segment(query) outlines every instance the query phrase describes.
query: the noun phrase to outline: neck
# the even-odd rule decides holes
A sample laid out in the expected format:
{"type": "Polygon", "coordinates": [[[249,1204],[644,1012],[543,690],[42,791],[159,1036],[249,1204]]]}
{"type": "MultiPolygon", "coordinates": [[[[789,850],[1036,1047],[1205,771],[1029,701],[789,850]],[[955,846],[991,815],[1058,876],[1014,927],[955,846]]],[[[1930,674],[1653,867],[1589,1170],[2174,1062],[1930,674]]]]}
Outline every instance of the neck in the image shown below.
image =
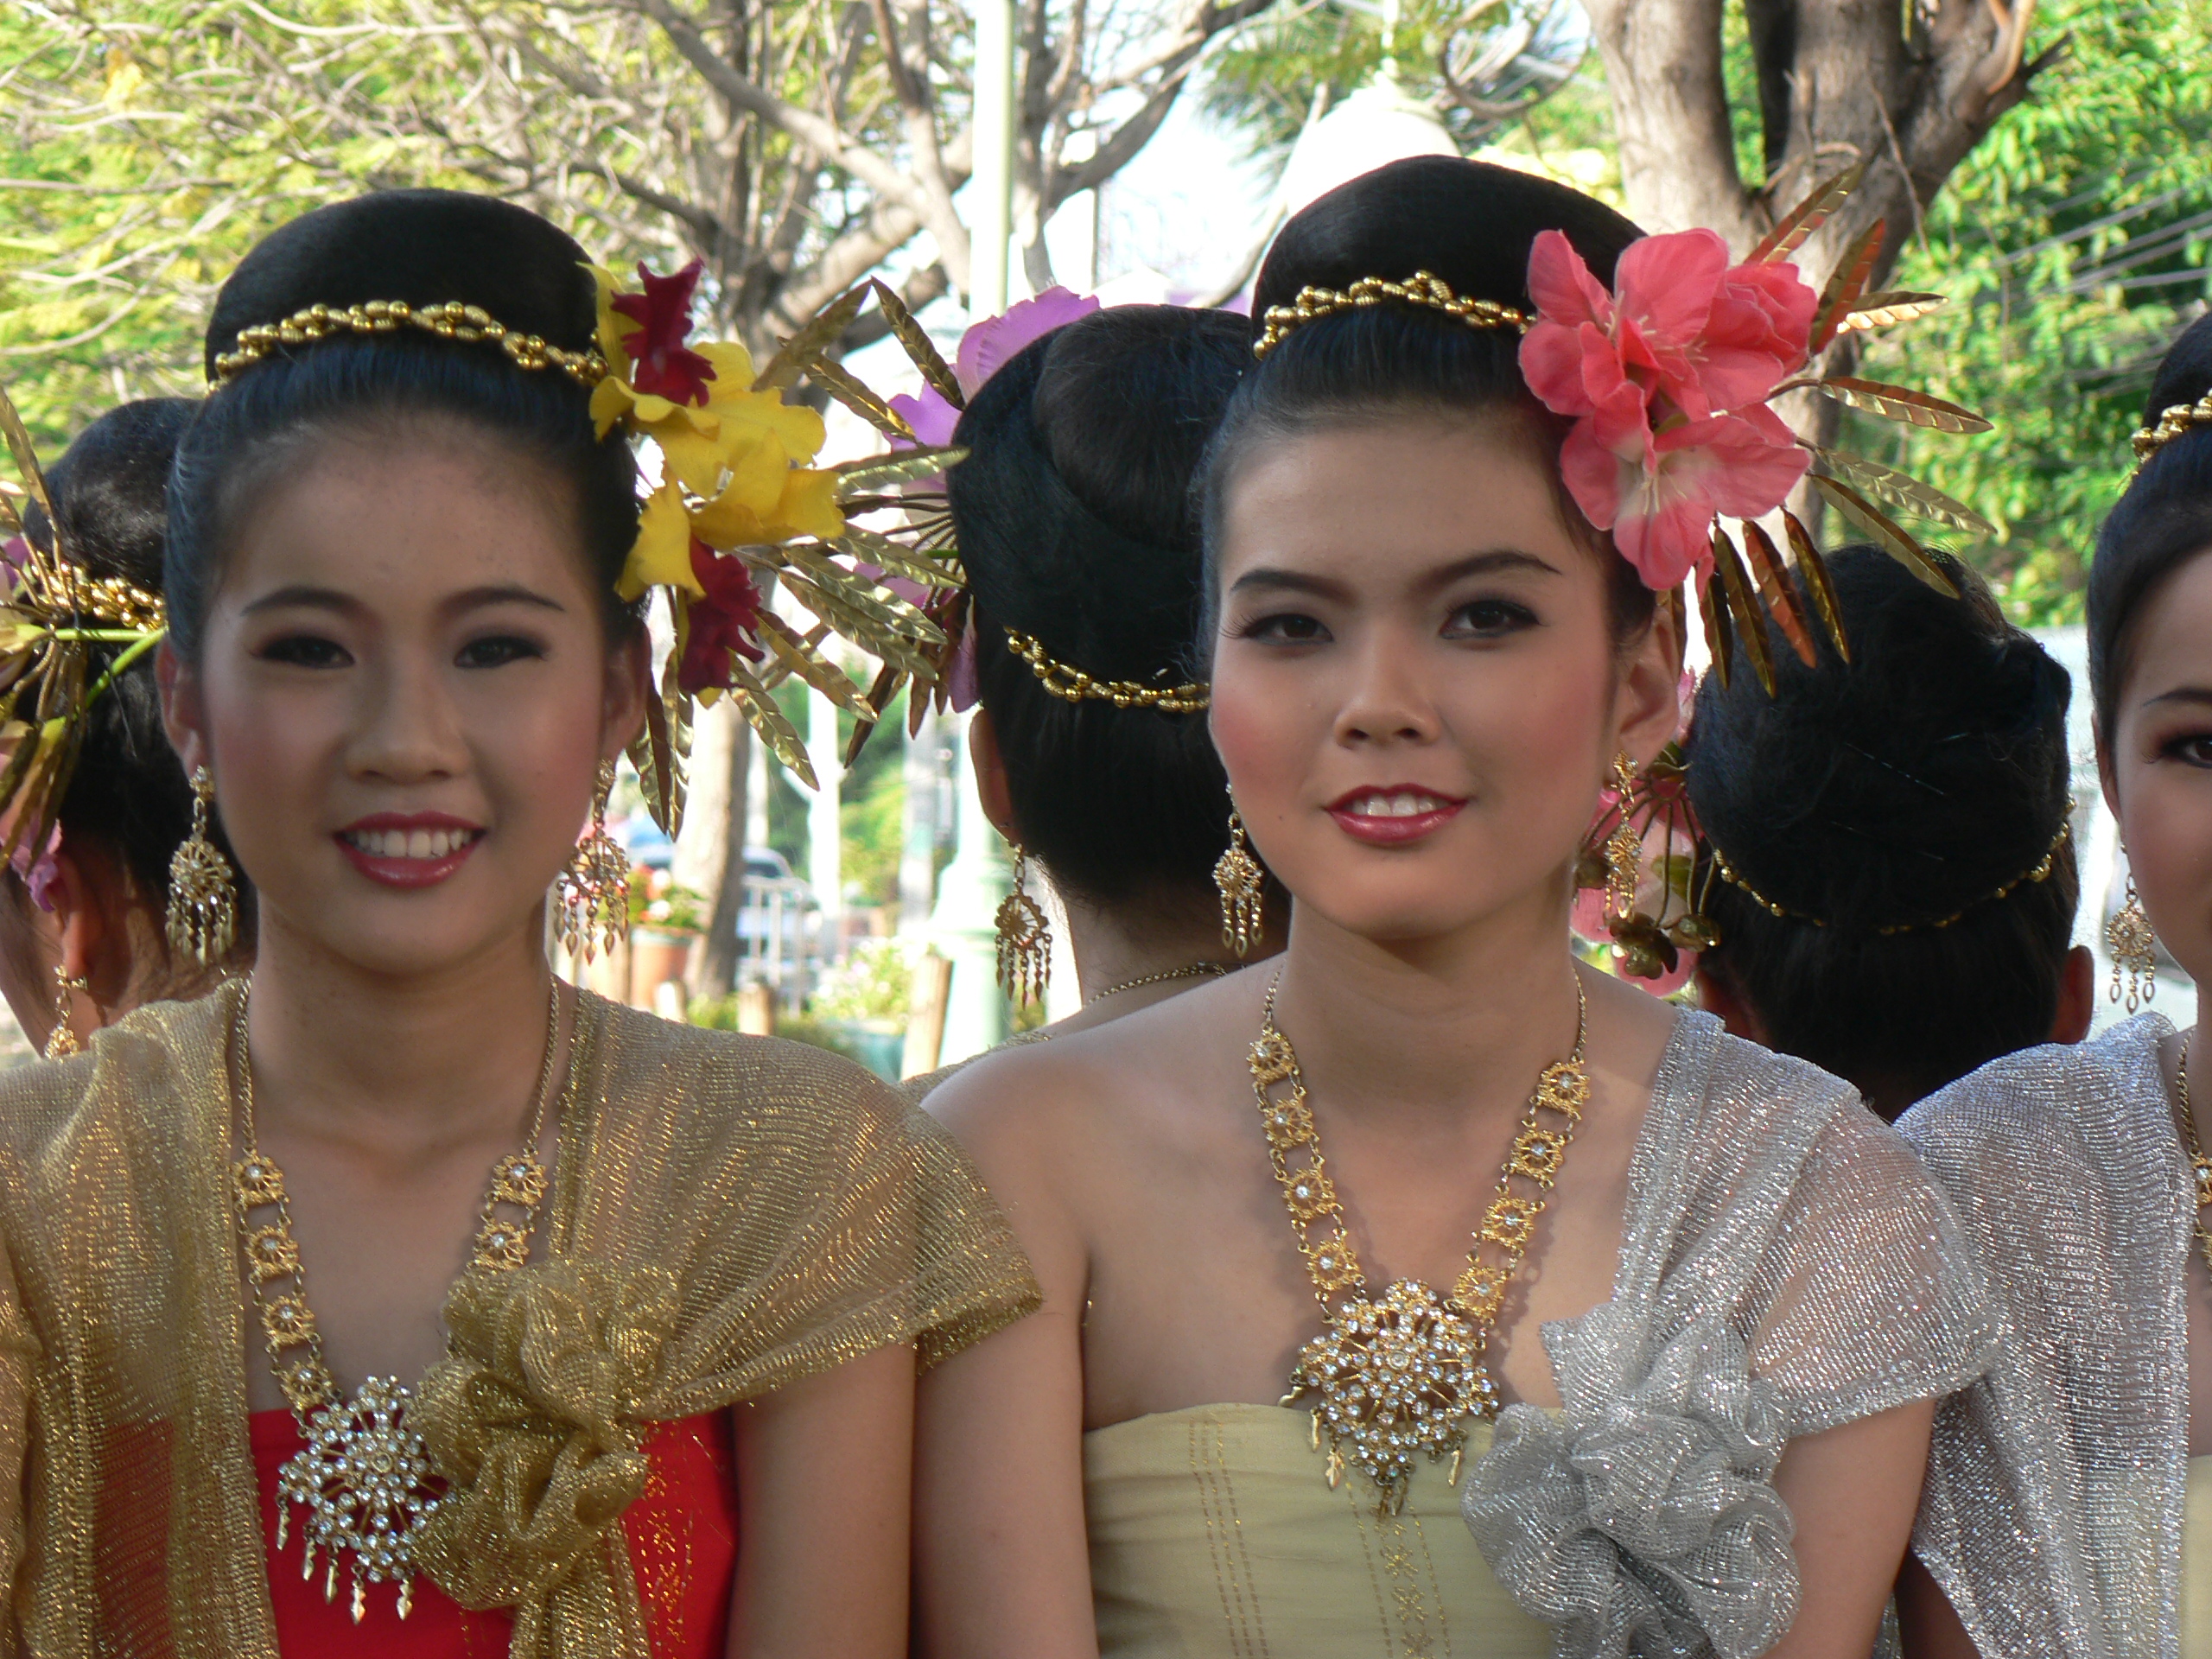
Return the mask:
{"type": "Polygon", "coordinates": [[[1568,944],[1563,879],[1555,895],[1548,890],[1450,934],[1403,941],[1379,941],[1345,931],[1306,906],[1294,912],[1276,997],[1275,1022],[1294,1044],[1307,1084],[1331,1111],[1413,1125],[1437,1120],[1464,1121],[1470,1113],[1519,1112],[1541,1069],[1572,1052],[1577,1032],[1576,971],[1568,944]]]}
{"type": "Polygon", "coordinates": [[[490,1135],[524,1131],[543,1053],[550,974],[535,925],[460,962],[413,976],[381,974],[335,957],[264,912],[253,981],[250,1028],[257,1120],[264,1125],[281,1121],[289,1131],[401,1155],[490,1135]]]}
{"type": "MultiPolygon", "coordinates": [[[[1071,1032],[1101,1025],[1206,982],[1205,976],[1195,975],[1115,990],[1128,982],[1208,963],[1236,965],[1233,952],[1222,943],[1217,910],[1211,901],[1178,893],[1167,899],[1105,909],[1063,894],[1063,906],[1084,1007],[1057,1026],[1059,1031],[1071,1032]]],[[[1260,955],[1272,948],[1263,944],[1260,955]]]]}

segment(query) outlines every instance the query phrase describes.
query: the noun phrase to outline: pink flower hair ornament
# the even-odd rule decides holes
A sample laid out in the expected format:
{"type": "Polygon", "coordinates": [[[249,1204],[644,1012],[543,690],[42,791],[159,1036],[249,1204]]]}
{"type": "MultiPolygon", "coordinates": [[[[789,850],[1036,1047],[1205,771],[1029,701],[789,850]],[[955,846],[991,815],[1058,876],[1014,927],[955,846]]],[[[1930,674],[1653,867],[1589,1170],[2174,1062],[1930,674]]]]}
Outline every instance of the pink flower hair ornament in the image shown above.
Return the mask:
{"type": "Polygon", "coordinates": [[[1905,388],[1815,372],[1811,365],[1842,333],[1891,326],[1936,308],[1941,296],[1866,290],[1884,227],[1878,220],[1863,232],[1817,296],[1789,257],[1840,207],[1863,173],[1863,164],[1821,184],[1740,263],[1731,264],[1723,239],[1706,229],[1642,238],[1622,252],[1608,291],[1561,232],[1541,232],[1532,246],[1528,282],[1537,315],[1521,343],[1520,361],[1529,389],[1548,408],[1574,420],[1561,452],[1562,480],[1580,509],[1681,617],[1679,584],[1696,577],[1713,664],[1726,683],[1740,652],[1770,694],[1775,684],[1767,619],[1808,666],[1815,663],[1814,617],[1847,661],[1849,650],[1818,545],[1785,502],[1802,480],[1937,591],[1956,592],[1940,563],[1891,513],[1897,508],[1975,535],[1993,535],[1993,527],[1961,502],[1867,459],[1807,445],[1768,405],[1777,395],[1806,387],[1908,425],[1955,433],[1987,430],[1989,423],[1953,404],[1905,388]],[[1780,511],[1799,582],[1790,581],[1781,550],[1756,521],[1780,511]],[[1724,518],[1741,521],[1734,539],[1720,525],[1724,518]]]}

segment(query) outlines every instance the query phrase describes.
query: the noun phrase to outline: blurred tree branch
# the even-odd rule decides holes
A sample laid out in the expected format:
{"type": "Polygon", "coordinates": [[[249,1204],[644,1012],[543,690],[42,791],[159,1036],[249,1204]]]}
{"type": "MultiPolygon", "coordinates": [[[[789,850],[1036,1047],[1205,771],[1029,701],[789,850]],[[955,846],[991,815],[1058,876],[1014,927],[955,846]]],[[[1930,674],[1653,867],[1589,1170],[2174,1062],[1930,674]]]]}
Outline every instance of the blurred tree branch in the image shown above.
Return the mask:
{"type": "MultiPolygon", "coordinates": [[[[954,200],[971,171],[969,24],[962,0],[59,0],[0,15],[1,170],[0,355],[37,362],[22,400],[35,425],[55,435],[124,395],[197,386],[197,335],[215,288],[244,249],[276,223],[365,188],[434,183],[488,191],[545,212],[608,263],[707,261],[719,323],[763,352],[829,299],[889,263],[917,304],[967,285],[969,245],[954,200]]],[[[1041,225],[1063,200],[1110,179],[1159,128],[1205,49],[1273,0],[1027,0],[1019,20],[1017,215],[1042,265],[1041,225]]]]}

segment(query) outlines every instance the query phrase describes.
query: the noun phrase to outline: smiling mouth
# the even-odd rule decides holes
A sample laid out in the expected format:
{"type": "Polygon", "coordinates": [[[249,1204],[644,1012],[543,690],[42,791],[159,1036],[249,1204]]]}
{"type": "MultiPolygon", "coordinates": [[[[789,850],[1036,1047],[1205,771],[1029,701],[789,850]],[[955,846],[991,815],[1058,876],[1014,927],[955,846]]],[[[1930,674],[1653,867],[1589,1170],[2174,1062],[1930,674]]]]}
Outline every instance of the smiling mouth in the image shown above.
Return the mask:
{"type": "Polygon", "coordinates": [[[1440,795],[1416,785],[1403,785],[1351,791],[1326,809],[1340,830],[1353,839],[1377,848],[1404,847],[1424,840],[1456,817],[1466,801],[1440,795]]]}
{"type": "Polygon", "coordinates": [[[433,861],[444,859],[473,845],[485,833],[480,830],[417,829],[405,830],[355,830],[340,832],[340,840],[353,849],[368,858],[433,861]]]}

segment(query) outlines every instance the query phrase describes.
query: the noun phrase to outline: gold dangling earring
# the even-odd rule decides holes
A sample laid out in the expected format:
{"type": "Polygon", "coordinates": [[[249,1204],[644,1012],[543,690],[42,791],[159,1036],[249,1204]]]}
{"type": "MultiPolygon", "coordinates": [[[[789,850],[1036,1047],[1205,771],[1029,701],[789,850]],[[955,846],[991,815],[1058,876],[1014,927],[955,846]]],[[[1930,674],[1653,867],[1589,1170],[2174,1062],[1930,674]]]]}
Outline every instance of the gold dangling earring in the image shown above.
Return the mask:
{"type": "Polygon", "coordinates": [[[189,783],[194,798],[191,833],[172,857],[169,872],[169,889],[166,914],[166,935],[171,951],[203,967],[219,967],[229,956],[236,938],[237,901],[234,870],[208,836],[208,809],[213,796],[213,775],[204,765],[195,768],[189,783]]]}
{"type": "Polygon", "coordinates": [[[1613,766],[1613,784],[1619,795],[1619,821],[1605,844],[1606,912],[1610,921],[1624,924],[1635,916],[1637,891],[1641,874],[1643,836],[1633,826],[1630,817],[1637,782],[1632,758],[1624,750],[1617,753],[1613,766]]]}
{"type": "Polygon", "coordinates": [[[2124,967],[2128,976],[2124,1001],[2130,1015],[2154,999],[2156,986],[2156,937],[2148,915],[2141,905],[2132,872],[2127,878],[2123,906],[2106,922],[2105,940],[2113,967],[2109,998],[2115,1002],[2122,1001],[2120,977],[2124,967]]]}
{"type": "Polygon", "coordinates": [[[56,963],[54,972],[60,989],[57,997],[57,1021],[44,1046],[44,1057],[49,1059],[60,1059],[82,1052],[82,1045],[71,1023],[69,993],[73,991],[89,991],[90,982],[88,976],[69,976],[65,964],[56,963]]]}
{"type": "Polygon", "coordinates": [[[1004,991],[1021,1006],[1042,1000],[1049,980],[1052,938],[1043,909],[1026,890],[1026,852],[1018,842],[1014,844],[1013,888],[998,907],[995,919],[997,936],[997,979],[1004,991]]]}
{"type": "Polygon", "coordinates": [[[606,830],[606,812],[617,775],[613,762],[603,760],[598,766],[590,833],[581,841],[557,880],[561,912],[557,932],[562,944],[576,961],[588,964],[601,950],[611,954],[620,943],[628,918],[630,865],[626,851],[606,830]]]}
{"type": "Polygon", "coordinates": [[[1214,867],[1213,878],[1221,899],[1223,943],[1239,958],[1244,957],[1261,932],[1264,872],[1252,855],[1240,814],[1233,806],[1229,819],[1230,845],[1214,867]]]}

